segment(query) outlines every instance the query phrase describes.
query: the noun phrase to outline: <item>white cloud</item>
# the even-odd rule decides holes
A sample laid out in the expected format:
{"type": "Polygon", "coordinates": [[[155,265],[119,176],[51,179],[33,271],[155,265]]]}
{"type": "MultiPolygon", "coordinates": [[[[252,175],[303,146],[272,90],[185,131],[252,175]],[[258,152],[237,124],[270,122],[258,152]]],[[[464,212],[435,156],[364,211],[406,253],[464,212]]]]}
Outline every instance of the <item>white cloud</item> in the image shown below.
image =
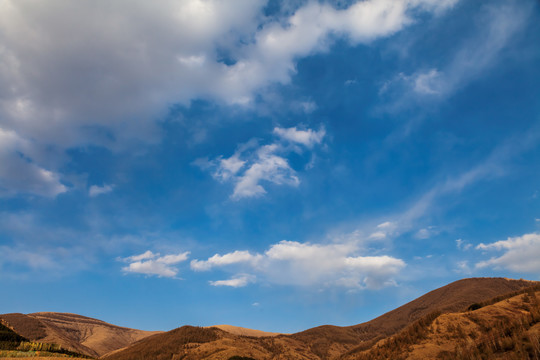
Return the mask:
{"type": "Polygon", "coordinates": [[[320,144],[326,133],[323,127],[318,131],[314,131],[311,129],[303,130],[299,130],[295,127],[289,128],[282,128],[276,127],[273,132],[283,139],[301,144],[309,148],[313,147],[316,144],[320,144]]]}
{"type": "Polygon", "coordinates": [[[146,251],[145,253],[129,257],[123,259],[123,261],[128,262],[128,266],[122,268],[123,271],[127,273],[138,273],[148,275],[155,275],[161,277],[175,277],[178,273],[177,267],[173,266],[188,259],[189,252],[187,252],[176,254],[171,254],[162,256],[158,253],[154,253],[150,251],[146,251]]]}
{"type": "Polygon", "coordinates": [[[395,227],[395,224],[393,222],[387,221],[377,225],[377,228],[382,229],[387,229],[395,227]]]}
{"type": "Polygon", "coordinates": [[[242,175],[238,177],[231,198],[236,200],[247,197],[255,197],[263,195],[267,192],[260,184],[261,181],[265,181],[279,185],[283,184],[293,186],[299,185],[300,181],[293,170],[290,166],[286,158],[277,155],[274,153],[280,149],[278,145],[273,144],[264,146],[257,151],[257,158],[247,169],[242,175]]]}
{"type": "Polygon", "coordinates": [[[226,280],[210,281],[210,285],[215,286],[224,286],[233,287],[235,288],[244,287],[249,284],[249,283],[254,281],[254,277],[247,275],[239,275],[241,276],[236,276],[230,279],[226,280]]]}
{"type": "Polygon", "coordinates": [[[93,185],[89,188],[89,192],[88,193],[90,197],[96,197],[96,196],[112,192],[114,187],[114,185],[104,184],[103,186],[93,185]]]}
{"type": "Polygon", "coordinates": [[[248,263],[255,266],[257,262],[261,260],[262,256],[257,254],[253,255],[247,251],[234,251],[234,252],[223,255],[216,254],[205,261],[197,260],[191,260],[191,268],[196,271],[202,271],[209,270],[213,267],[220,266],[224,266],[233,264],[244,263],[248,263]]]}
{"type": "Polygon", "coordinates": [[[312,101],[304,101],[299,104],[301,108],[303,111],[304,112],[308,114],[313,112],[314,111],[318,108],[316,103],[312,101]]]}
{"type": "Polygon", "coordinates": [[[304,243],[285,240],[270,246],[263,254],[252,254],[246,251],[237,251],[222,255],[215,255],[206,261],[196,260],[192,261],[192,269],[197,270],[210,270],[214,268],[226,269],[233,264],[250,272],[254,272],[260,277],[273,284],[313,287],[325,287],[368,288],[380,288],[394,283],[393,278],[406,266],[403,260],[386,255],[378,256],[361,256],[357,253],[361,251],[357,243],[318,244],[304,243]]]}
{"type": "MultiPolygon", "coordinates": [[[[357,2],[344,9],[336,9],[327,4],[309,2],[278,18],[268,18],[263,15],[267,0],[241,0],[229,1],[207,0],[162,1],[156,3],[140,0],[113,3],[106,6],[67,0],[3,0],[0,6],[0,84],[0,128],[30,142],[33,154],[23,153],[34,162],[25,163],[12,156],[0,158],[0,176],[5,193],[29,192],[37,195],[54,196],[67,190],[60,182],[59,170],[67,158],[65,150],[90,144],[121,150],[140,143],[159,141],[161,135],[156,124],[166,113],[172,104],[189,104],[192,99],[203,98],[231,104],[249,104],[256,94],[273,83],[288,83],[295,72],[298,59],[327,49],[336,38],[346,38],[353,44],[370,42],[378,38],[392,35],[414,21],[414,17],[426,12],[437,13],[450,7],[455,1],[409,0],[369,0],[357,2]],[[19,183],[18,173],[26,173],[27,183],[19,183]],[[217,55],[222,52],[230,55],[226,63],[217,55]],[[9,163],[17,172],[7,171],[9,163]]],[[[237,196],[262,194],[261,188],[248,183],[244,193],[240,188],[237,196]]],[[[314,111],[313,103],[307,102],[303,105],[305,112],[314,111]]]]}
{"type": "Polygon", "coordinates": [[[141,254],[128,257],[124,259],[124,261],[129,262],[137,262],[143,260],[151,259],[157,256],[159,256],[158,254],[154,254],[152,251],[148,250],[147,251],[141,254]]]}
{"type": "Polygon", "coordinates": [[[386,221],[377,225],[375,231],[374,231],[369,235],[369,239],[378,240],[383,240],[388,238],[389,236],[394,235],[397,228],[398,223],[397,225],[395,222],[386,221]]]}
{"type": "Polygon", "coordinates": [[[434,226],[428,226],[430,227],[420,229],[415,233],[415,237],[418,239],[420,239],[424,240],[429,238],[438,233],[438,232],[434,226]]]}
{"type": "Polygon", "coordinates": [[[375,231],[377,232],[373,232],[369,237],[373,239],[384,239],[388,236],[387,235],[385,232],[381,231],[375,231]]]}
{"type": "Polygon", "coordinates": [[[325,135],[325,130],[314,131],[310,129],[299,130],[295,127],[286,129],[276,127],[273,132],[279,138],[273,143],[265,145],[260,145],[254,139],[240,146],[234,154],[228,158],[220,157],[214,160],[207,160],[199,159],[193,163],[204,170],[211,170],[214,178],[222,182],[234,182],[234,189],[230,199],[237,200],[244,198],[263,196],[267,192],[261,183],[265,182],[280,185],[297,186],[301,183],[295,171],[290,165],[287,157],[292,151],[301,152],[302,148],[296,145],[288,146],[289,142],[302,145],[306,148],[312,149],[314,145],[321,143],[325,135]]]}
{"type": "Polygon", "coordinates": [[[414,86],[414,91],[420,94],[425,94],[432,95],[439,94],[442,92],[440,80],[441,73],[437,69],[432,69],[425,73],[420,73],[415,75],[413,80],[414,86]]]}
{"type": "Polygon", "coordinates": [[[488,267],[503,268],[518,272],[540,273],[540,234],[536,233],[532,233],[517,237],[510,237],[506,240],[503,240],[488,244],[479,244],[475,249],[489,251],[502,251],[503,255],[496,257],[492,257],[491,259],[477,263],[475,267],[480,268],[488,267]]]}

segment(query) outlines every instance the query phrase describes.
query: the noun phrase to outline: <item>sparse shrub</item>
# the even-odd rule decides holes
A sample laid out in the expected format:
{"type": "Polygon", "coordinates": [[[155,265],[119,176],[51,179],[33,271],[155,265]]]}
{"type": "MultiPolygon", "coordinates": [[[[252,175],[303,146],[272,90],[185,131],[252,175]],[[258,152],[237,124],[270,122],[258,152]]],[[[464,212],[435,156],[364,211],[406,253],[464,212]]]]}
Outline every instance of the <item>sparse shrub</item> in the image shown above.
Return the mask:
{"type": "Polygon", "coordinates": [[[478,309],[482,308],[482,305],[478,303],[474,303],[470,305],[467,309],[469,311],[474,311],[478,309]]]}

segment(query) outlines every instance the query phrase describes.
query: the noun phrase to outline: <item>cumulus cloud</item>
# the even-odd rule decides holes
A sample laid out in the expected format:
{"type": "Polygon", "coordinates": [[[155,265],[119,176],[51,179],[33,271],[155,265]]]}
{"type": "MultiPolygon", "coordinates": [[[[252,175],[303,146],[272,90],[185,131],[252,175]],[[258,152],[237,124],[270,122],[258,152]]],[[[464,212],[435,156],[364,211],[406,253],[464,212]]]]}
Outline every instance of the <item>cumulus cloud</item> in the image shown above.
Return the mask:
{"type": "Polygon", "coordinates": [[[261,146],[257,141],[252,140],[245,144],[241,145],[233,155],[227,158],[220,157],[214,160],[198,160],[194,163],[205,170],[211,170],[214,178],[222,182],[234,182],[234,189],[230,199],[237,200],[244,198],[263,196],[267,192],[261,183],[265,182],[279,185],[298,186],[300,182],[295,170],[290,166],[287,156],[292,152],[302,152],[301,146],[310,150],[317,144],[321,143],[325,135],[325,130],[314,131],[310,129],[299,130],[295,127],[289,128],[282,128],[276,127],[273,132],[277,136],[277,140],[273,143],[261,146]],[[287,146],[291,141],[295,146],[287,146]]]}
{"type": "MultiPolygon", "coordinates": [[[[299,7],[272,17],[265,17],[264,10],[267,0],[237,0],[232,2],[213,0],[161,1],[157,4],[141,0],[108,4],[54,0],[47,3],[35,0],[6,0],[1,3],[0,21],[0,128],[26,141],[34,140],[31,146],[36,156],[28,156],[32,161],[26,163],[13,156],[1,156],[0,170],[3,192],[30,192],[38,195],[53,196],[66,191],[57,173],[67,149],[92,144],[116,150],[131,146],[135,143],[160,141],[160,134],[156,124],[166,113],[172,104],[189,104],[193,99],[203,98],[229,104],[248,104],[259,91],[274,83],[287,84],[295,72],[298,59],[327,49],[336,38],[345,38],[352,44],[367,43],[381,37],[390,36],[413,22],[419,14],[440,12],[452,6],[455,1],[411,0],[369,0],[356,2],[345,8],[337,9],[328,4],[316,2],[300,3],[299,7]],[[52,168],[41,158],[46,152],[45,148],[55,150],[47,156],[57,158],[52,168]],[[25,172],[29,183],[21,184],[8,165],[18,170],[15,174],[25,172]]],[[[246,179],[246,186],[239,189],[238,196],[261,194],[261,189],[246,179]]],[[[288,172],[287,168],[277,157],[268,161],[267,165],[288,172]]],[[[267,172],[256,167],[253,176],[266,177],[267,172]]],[[[305,103],[305,112],[314,111],[313,103],[305,103]]],[[[9,147],[10,154],[17,151],[14,147],[9,147]]]]}
{"type": "Polygon", "coordinates": [[[162,256],[158,253],[154,253],[151,251],[145,251],[147,252],[122,259],[125,262],[129,263],[129,265],[122,268],[123,271],[127,273],[136,273],[148,275],[154,275],[160,277],[166,277],[175,278],[179,271],[175,265],[188,259],[189,252],[185,252],[177,254],[171,254],[162,256]]]}
{"type": "Polygon", "coordinates": [[[475,248],[479,250],[504,252],[501,256],[492,258],[488,260],[480,262],[476,264],[477,268],[493,267],[498,268],[505,268],[517,272],[540,273],[540,262],[537,260],[540,259],[540,234],[536,233],[531,233],[516,237],[510,237],[506,240],[503,240],[488,244],[480,244],[475,248]]]}
{"type": "Polygon", "coordinates": [[[191,264],[193,270],[211,270],[215,268],[226,268],[234,264],[249,272],[253,273],[271,283],[283,285],[330,287],[336,286],[350,288],[378,288],[395,283],[393,279],[406,265],[403,260],[386,255],[376,256],[362,256],[358,254],[360,250],[358,244],[350,243],[328,244],[314,244],[284,240],[271,246],[262,254],[252,254],[246,251],[237,251],[222,255],[217,254],[207,260],[194,260],[191,264]]]}
{"type": "Polygon", "coordinates": [[[93,185],[89,188],[89,192],[88,193],[90,197],[96,197],[96,196],[112,192],[114,187],[114,185],[104,184],[103,186],[93,185]]]}

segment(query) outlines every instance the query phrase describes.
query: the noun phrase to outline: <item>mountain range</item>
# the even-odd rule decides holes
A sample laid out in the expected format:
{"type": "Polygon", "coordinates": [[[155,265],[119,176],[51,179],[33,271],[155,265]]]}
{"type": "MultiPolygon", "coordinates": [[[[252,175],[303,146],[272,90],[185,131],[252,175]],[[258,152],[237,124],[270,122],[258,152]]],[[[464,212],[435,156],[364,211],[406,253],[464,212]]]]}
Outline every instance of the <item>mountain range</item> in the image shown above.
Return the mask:
{"type": "Polygon", "coordinates": [[[54,343],[65,349],[90,357],[110,360],[165,359],[235,359],[240,360],[261,359],[394,359],[459,358],[460,354],[468,354],[468,359],[481,359],[486,353],[497,354],[521,354],[523,359],[540,357],[540,312],[539,299],[540,283],[531,281],[500,278],[471,278],[457,281],[432,291],[396,309],[365,323],[344,327],[324,325],[293,334],[270,333],[227,325],[208,327],[183,326],[167,332],[153,332],[120,327],[98,320],[74,314],[45,312],[29,314],[15,313],[0,315],[2,324],[29,341],[49,344],[54,343]],[[484,352],[474,355],[479,347],[474,345],[482,344],[484,352]],[[513,339],[518,332],[520,337],[513,339]]]}

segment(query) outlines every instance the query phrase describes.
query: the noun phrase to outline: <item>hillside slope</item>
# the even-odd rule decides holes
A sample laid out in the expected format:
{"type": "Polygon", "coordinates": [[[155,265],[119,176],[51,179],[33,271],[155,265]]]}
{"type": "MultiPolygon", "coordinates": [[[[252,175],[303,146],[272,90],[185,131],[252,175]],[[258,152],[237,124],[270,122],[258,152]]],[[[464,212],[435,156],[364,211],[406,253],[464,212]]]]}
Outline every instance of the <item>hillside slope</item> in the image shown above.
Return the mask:
{"type": "Polygon", "coordinates": [[[110,355],[107,360],[142,359],[146,358],[159,359],[181,358],[186,360],[203,358],[207,359],[226,360],[233,356],[241,356],[260,360],[273,359],[337,359],[362,345],[369,347],[375,341],[393,334],[425,315],[437,311],[447,313],[463,309],[472,304],[527,287],[535,284],[528,281],[497,278],[472,278],[458,281],[433,291],[367,323],[346,327],[322,326],[294,334],[260,338],[234,335],[215,328],[204,328],[182,327],[169,332],[146,338],[123,350],[110,355]]]}
{"type": "Polygon", "coordinates": [[[224,331],[232,334],[241,336],[260,337],[270,337],[274,336],[283,335],[281,333],[269,332],[259,330],[240,327],[236,326],[226,325],[216,325],[211,327],[217,328],[224,331]]]}
{"type": "Polygon", "coordinates": [[[296,339],[306,344],[322,359],[331,358],[343,353],[355,347],[360,343],[372,341],[392,335],[418,319],[436,311],[444,313],[462,310],[471,304],[484,301],[500,295],[516,291],[535,284],[535,282],[524,280],[515,280],[503,278],[470,278],[459,280],[432,291],[402,306],[368,322],[347,327],[323,326],[314,328],[292,335],[296,339]]]}
{"type": "Polygon", "coordinates": [[[19,334],[33,341],[58,344],[64,348],[94,357],[98,357],[110,352],[127,346],[143,338],[157,333],[116,326],[96,319],[74,314],[63,313],[43,312],[44,313],[22,314],[17,313],[0,315],[0,319],[19,334]]]}
{"type": "Polygon", "coordinates": [[[540,286],[535,286],[520,294],[511,294],[506,298],[498,299],[479,308],[473,307],[466,311],[441,314],[434,314],[427,316],[395,335],[380,341],[369,349],[359,349],[340,358],[344,360],[380,360],[385,359],[408,360],[437,359],[445,360],[510,359],[540,359],[540,286]]]}

